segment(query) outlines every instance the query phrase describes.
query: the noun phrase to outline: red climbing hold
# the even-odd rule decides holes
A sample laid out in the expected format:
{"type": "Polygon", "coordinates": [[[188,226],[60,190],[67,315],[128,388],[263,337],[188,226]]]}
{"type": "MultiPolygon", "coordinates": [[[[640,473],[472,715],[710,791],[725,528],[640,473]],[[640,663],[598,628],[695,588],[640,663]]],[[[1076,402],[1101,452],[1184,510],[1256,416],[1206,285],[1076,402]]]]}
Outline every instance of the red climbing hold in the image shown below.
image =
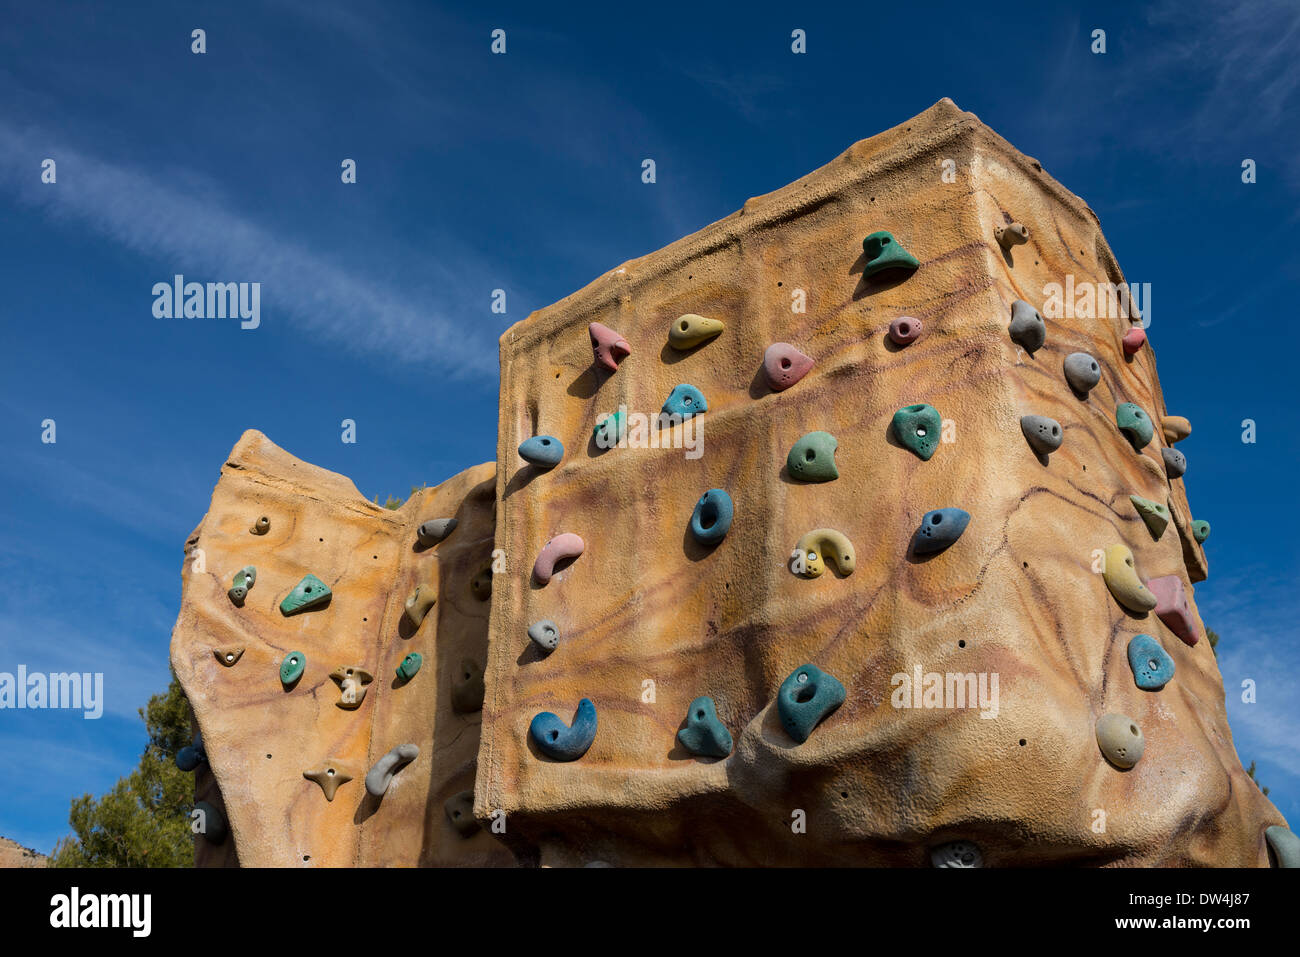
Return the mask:
{"type": "Polygon", "coordinates": [[[1194,646],[1199,640],[1184,585],[1180,577],[1173,575],[1150,579],[1147,583],[1148,589],[1155,595],[1157,602],[1155,613],[1158,618],[1187,645],[1194,646]]]}
{"type": "Polygon", "coordinates": [[[588,327],[595,361],[612,371],[616,371],[621,360],[631,352],[630,346],[621,335],[599,322],[591,322],[588,327]]]}
{"type": "Polygon", "coordinates": [[[915,341],[922,333],[922,322],[912,317],[903,316],[895,319],[891,322],[888,332],[891,339],[896,345],[903,346],[915,341]]]}
{"type": "Polygon", "coordinates": [[[1138,327],[1134,327],[1125,334],[1122,341],[1124,350],[1127,355],[1132,355],[1139,351],[1146,342],[1146,335],[1143,329],[1138,327]]]}
{"type": "Polygon", "coordinates": [[[814,360],[788,343],[778,342],[769,346],[765,351],[763,369],[770,388],[774,391],[782,391],[792,386],[805,376],[814,364],[814,360]]]}

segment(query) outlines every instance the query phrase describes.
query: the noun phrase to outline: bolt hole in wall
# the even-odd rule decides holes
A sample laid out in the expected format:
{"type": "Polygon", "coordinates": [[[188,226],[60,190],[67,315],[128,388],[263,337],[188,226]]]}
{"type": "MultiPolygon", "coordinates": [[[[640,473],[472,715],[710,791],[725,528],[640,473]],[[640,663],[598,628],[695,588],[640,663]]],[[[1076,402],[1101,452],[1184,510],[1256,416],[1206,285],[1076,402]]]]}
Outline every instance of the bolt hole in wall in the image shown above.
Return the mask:
{"type": "Polygon", "coordinates": [[[1026,739],[1023,738],[1019,740],[1019,746],[1024,747],[1027,743],[1026,739]]]}
{"type": "Polygon", "coordinates": [[[958,644],[960,648],[964,648],[966,645],[966,643],[964,639],[960,640],[959,640],[958,644]]]}

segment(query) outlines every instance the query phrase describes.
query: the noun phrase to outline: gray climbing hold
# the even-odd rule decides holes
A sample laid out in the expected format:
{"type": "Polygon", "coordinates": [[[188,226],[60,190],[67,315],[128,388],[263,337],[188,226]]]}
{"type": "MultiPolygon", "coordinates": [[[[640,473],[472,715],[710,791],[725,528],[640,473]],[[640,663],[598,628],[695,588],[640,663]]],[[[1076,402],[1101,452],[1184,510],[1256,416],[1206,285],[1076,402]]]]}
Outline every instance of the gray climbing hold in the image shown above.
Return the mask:
{"type": "Polygon", "coordinates": [[[1046,333],[1045,324],[1039,312],[1031,305],[1023,300],[1016,300],[1012,305],[1012,317],[1008,330],[1011,338],[1031,354],[1044,345],[1046,333]]]}
{"type": "Polygon", "coordinates": [[[1185,473],[1187,467],[1186,456],[1180,451],[1173,448],[1163,447],[1160,452],[1165,465],[1168,478],[1173,479],[1181,478],[1185,473]]]}
{"type": "Polygon", "coordinates": [[[980,848],[972,842],[963,840],[958,840],[938,846],[931,851],[931,865],[936,868],[983,868],[983,857],[980,848]]]}
{"type": "Polygon", "coordinates": [[[427,547],[439,543],[454,531],[459,521],[454,518],[440,518],[426,521],[417,528],[417,538],[420,544],[427,547]]]}
{"type": "Polygon", "coordinates": [[[782,684],[777,695],[778,712],[783,726],[792,739],[801,744],[805,742],[819,723],[841,705],[846,700],[846,689],[837,679],[811,664],[805,664],[792,672],[782,684]]]}
{"type": "Polygon", "coordinates": [[[688,710],[686,721],[686,727],[678,731],[677,737],[683,747],[694,754],[705,756],[722,758],[730,755],[733,745],[733,739],[728,730],[718,717],[715,705],[711,697],[701,696],[692,701],[688,710]]]}
{"type": "Polygon", "coordinates": [[[219,809],[207,801],[196,801],[191,819],[194,824],[193,829],[202,834],[207,842],[214,845],[218,845],[224,842],[227,832],[227,825],[225,817],[219,809]]]}
{"type": "Polygon", "coordinates": [[[471,713],[482,710],[485,693],[484,677],[481,669],[473,659],[463,658],[457,671],[453,676],[451,696],[453,710],[458,713],[471,713]]]}
{"type": "Polygon", "coordinates": [[[1130,500],[1139,515],[1147,526],[1154,540],[1159,540],[1167,527],[1170,515],[1167,506],[1135,495],[1130,495],[1130,500]]]}
{"type": "Polygon", "coordinates": [[[481,825],[476,821],[473,815],[474,791],[466,790],[458,793],[446,801],[444,805],[444,811],[449,824],[463,837],[471,837],[481,829],[481,825]]]}
{"type": "Polygon", "coordinates": [[[1174,661],[1154,637],[1146,634],[1138,634],[1130,640],[1127,650],[1127,656],[1137,687],[1143,690],[1160,690],[1174,676],[1175,668],[1174,661]]]}
{"type": "Polygon", "coordinates": [[[396,746],[377,761],[365,778],[365,789],[372,796],[381,797],[386,793],[395,774],[419,756],[419,747],[412,743],[396,746]]]}
{"type": "Polygon", "coordinates": [[[244,567],[233,576],[232,586],[228,591],[228,598],[238,607],[242,607],[249,590],[254,586],[257,574],[255,566],[248,565],[244,567]]]}
{"type": "Polygon", "coordinates": [[[1040,455],[1046,456],[1060,448],[1063,437],[1063,431],[1058,421],[1045,416],[1035,414],[1023,416],[1020,420],[1022,431],[1032,449],[1040,455]]]}
{"type": "Polygon", "coordinates": [[[530,625],[527,632],[529,637],[543,652],[548,654],[557,647],[560,633],[558,625],[550,619],[542,619],[530,625]]]}
{"type": "Polygon", "coordinates": [[[1118,768],[1127,770],[1137,764],[1144,752],[1144,736],[1137,723],[1127,716],[1113,713],[1105,715],[1096,722],[1095,732],[1100,749],[1108,761],[1118,768]]]}
{"type": "Polygon", "coordinates": [[[1300,868],[1300,838],[1283,825],[1272,825],[1265,830],[1266,841],[1273,852],[1280,868],[1300,868]]]}
{"type": "Polygon", "coordinates": [[[518,448],[518,454],[528,463],[539,468],[553,468],[562,460],[564,453],[564,446],[558,438],[548,435],[536,435],[524,441],[518,448]]]}
{"type": "Polygon", "coordinates": [[[1087,395],[1100,381],[1101,375],[1100,366],[1094,357],[1086,353],[1077,352],[1068,355],[1064,361],[1064,373],[1068,383],[1076,392],[1087,395]]]}

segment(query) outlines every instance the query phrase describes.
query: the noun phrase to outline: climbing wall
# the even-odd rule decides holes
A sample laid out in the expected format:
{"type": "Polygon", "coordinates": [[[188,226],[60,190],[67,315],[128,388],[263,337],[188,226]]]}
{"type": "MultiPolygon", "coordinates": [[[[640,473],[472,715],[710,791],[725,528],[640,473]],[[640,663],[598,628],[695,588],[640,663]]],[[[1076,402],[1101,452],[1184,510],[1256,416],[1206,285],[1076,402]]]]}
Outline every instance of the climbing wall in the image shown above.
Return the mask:
{"type": "MultiPolygon", "coordinates": [[[[502,337],[496,540],[505,570],[495,576],[475,814],[505,815],[504,839],[530,861],[557,864],[1262,865],[1269,862],[1264,829],[1283,820],[1243,772],[1227,727],[1221,674],[1202,630],[1191,587],[1208,574],[1199,533],[1162,424],[1186,433],[1166,411],[1153,350],[1133,318],[1045,318],[1047,283],[1118,283],[1124,279],[1093,212],[1019,151],[946,99],[907,123],[855,145],[824,168],[653,254],[626,263],[510,328],[502,337]],[[896,675],[961,673],[998,681],[996,715],[992,708],[898,707],[896,675]],[[702,452],[647,446],[629,427],[627,447],[602,448],[623,427],[602,417],[680,411],[683,395],[708,410],[695,416],[702,452]],[[1140,594],[1145,581],[1190,596],[1182,617],[1140,594]],[[1130,667],[1128,643],[1145,634],[1159,647],[1130,667]],[[1149,667],[1175,667],[1160,689],[1138,687],[1149,667]],[[1085,353],[1077,390],[1065,376],[1067,355],[1085,353]],[[787,455],[806,434],[795,460],[817,462],[804,482],[787,455]],[[1125,403],[1140,409],[1153,433],[1145,443],[1125,403]]],[[[657,432],[656,446],[682,444],[685,421],[657,432]]]]}
{"type": "Polygon", "coordinates": [[[481,672],[486,657],[495,484],[493,464],[476,465],[433,489],[417,492],[395,512],[366,501],[349,480],[296,459],[253,430],[241,437],[223,468],[207,515],[187,543],[182,607],[172,641],[172,662],[196,715],[205,759],[196,761],[196,800],[205,802],[227,833],[196,839],[197,864],[254,866],[481,865],[514,863],[510,851],[471,820],[470,812],[480,720],[481,672]],[[394,748],[414,744],[419,756],[396,769],[379,797],[366,790],[367,774],[394,748]],[[442,540],[421,545],[417,531],[425,521],[454,517],[456,525],[442,540]],[[236,574],[250,565],[256,571],[251,588],[232,594],[236,574]],[[419,585],[425,601],[409,616],[406,601],[419,585]],[[422,663],[411,675],[413,652],[422,663]],[[419,616],[431,593],[437,600],[419,616]],[[408,677],[396,674],[405,660],[408,677]]]}

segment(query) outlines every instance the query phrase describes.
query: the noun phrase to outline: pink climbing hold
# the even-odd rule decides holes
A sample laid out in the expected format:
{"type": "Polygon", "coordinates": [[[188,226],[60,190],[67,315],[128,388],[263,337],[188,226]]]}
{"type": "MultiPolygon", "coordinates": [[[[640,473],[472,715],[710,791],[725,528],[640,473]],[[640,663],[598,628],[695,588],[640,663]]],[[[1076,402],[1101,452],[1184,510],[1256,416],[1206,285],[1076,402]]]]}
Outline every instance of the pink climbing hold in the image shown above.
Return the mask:
{"type": "Polygon", "coordinates": [[[626,340],[617,332],[598,322],[591,322],[588,328],[595,360],[611,371],[616,371],[621,360],[631,353],[631,349],[626,340]]]}
{"type": "Polygon", "coordinates": [[[792,386],[805,376],[814,364],[814,360],[790,344],[778,341],[767,348],[764,356],[763,369],[770,388],[774,391],[782,391],[792,386]]]}
{"type": "Polygon", "coordinates": [[[549,540],[542,548],[535,562],[533,573],[537,581],[542,584],[548,583],[551,578],[558,563],[566,559],[575,559],[583,553],[585,546],[583,539],[575,533],[562,533],[549,540]]]}
{"type": "Polygon", "coordinates": [[[1122,341],[1124,350],[1127,355],[1133,355],[1139,351],[1146,342],[1146,335],[1143,329],[1139,327],[1134,327],[1127,332],[1123,337],[1122,341]]]}
{"type": "Polygon", "coordinates": [[[1189,646],[1194,646],[1199,639],[1187,595],[1181,578],[1174,575],[1150,579],[1146,584],[1157,600],[1155,615],[1176,635],[1189,646]]]}
{"type": "Polygon", "coordinates": [[[909,344],[920,337],[922,330],[922,322],[912,317],[904,316],[895,319],[890,323],[888,334],[894,343],[901,346],[909,344]]]}

